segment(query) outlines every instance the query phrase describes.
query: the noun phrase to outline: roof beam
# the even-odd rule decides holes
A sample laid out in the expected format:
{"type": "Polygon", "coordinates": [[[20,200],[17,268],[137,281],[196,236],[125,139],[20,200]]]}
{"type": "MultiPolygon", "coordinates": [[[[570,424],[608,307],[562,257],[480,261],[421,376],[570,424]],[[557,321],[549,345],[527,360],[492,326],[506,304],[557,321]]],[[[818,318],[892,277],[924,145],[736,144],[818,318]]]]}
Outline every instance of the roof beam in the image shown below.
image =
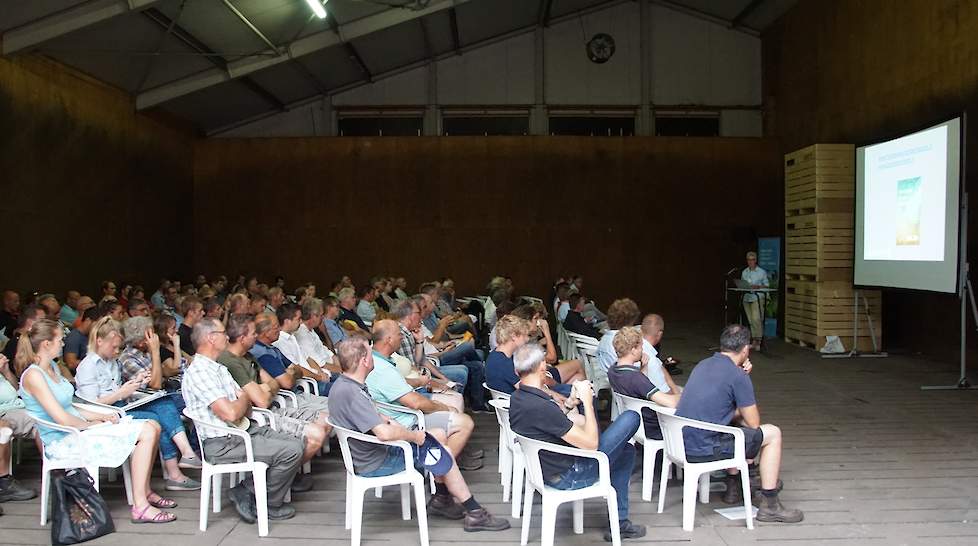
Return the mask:
{"type": "Polygon", "coordinates": [[[140,110],[154,106],[166,101],[288,61],[363,36],[467,2],[469,0],[432,0],[426,8],[417,10],[393,8],[337,26],[336,31],[326,30],[298,39],[280,49],[280,53],[274,56],[262,55],[250,56],[228,63],[226,70],[215,68],[174,81],[143,92],[136,96],[136,107],[140,110]]]}
{"type": "MultiPolygon", "coordinates": [[[[142,14],[160,27],[164,29],[192,50],[200,54],[218,69],[226,70],[228,63],[226,59],[212,50],[205,44],[189,32],[155,8],[150,8],[142,14]]],[[[280,111],[286,111],[286,105],[272,93],[249,77],[243,77],[240,82],[251,91],[280,111]]]]}
{"type": "Polygon", "coordinates": [[[4,32],[2,38],[2,54],[7,55],[34,47],[58,37],[120,15],[145,9],[159,0],[92,0],[79,5],[50,15],[4,32]]]}
{"type": "Polygon", "coordinates": [[[270,40],[229,0],[223,0],[224,5],[245,25],[262,41],[273,51],[278,52],[277,46],[270,40]]]}
{"type": "Polygon", "coordinates": [[[344,45],[346,51],[351,60],[353,60],[360,70],[364,75],[367,82],[373,82],[373,75],[367,66],[365,62],[354,45],[350,42],[345,42],[344,45]]]}
{"type": "MultiPolygon", "coordinates": [[[[539,25],[534,24],[497,35],[463,46],[459,54],[464,54],[516,37],[537,31],[539,25]]],[[[403,65],[374,75],[374,81],[378,81],[398,75],[414,69],[423,67],[430,63],[450,58],[456,54],[450,51],[403,65]]],[[[360,80],[329,89],[327,93],[310,96],[287,104],[287,109],[291,110],[305,106],[329,96],[355,89],[372,83],[365,80],[360,80]]],[[[604,0],[603,2],[553,18],[551,23],[556,23],[573,20],[585,15],[601,11],[622,4],[631,2],[635,0],[604,0]]],[[[277,111],[270,111],[253,116],[207,131],[207,137],[219,135],[243,126],[276,115],[277,111]]]]}
{"type": "Polygon", "coordinates": [[[461,45],[456,12],[453,6],[449,11],[450,24],[453,42],[453,48],[456,55],[460,54],[461,45]]]}
{"type": "Polygon", "coordinates": [[[553,0],[540,0],[538,18],[538,25],[544,27],[549,26],[552,10],[553,0]]]}
{"type": "Polygon", "coordinates": [[[743,21],[763,4],[766,0],[751,0],[731,21],[731,27],[736,27],[743,26],[743,21]]]}

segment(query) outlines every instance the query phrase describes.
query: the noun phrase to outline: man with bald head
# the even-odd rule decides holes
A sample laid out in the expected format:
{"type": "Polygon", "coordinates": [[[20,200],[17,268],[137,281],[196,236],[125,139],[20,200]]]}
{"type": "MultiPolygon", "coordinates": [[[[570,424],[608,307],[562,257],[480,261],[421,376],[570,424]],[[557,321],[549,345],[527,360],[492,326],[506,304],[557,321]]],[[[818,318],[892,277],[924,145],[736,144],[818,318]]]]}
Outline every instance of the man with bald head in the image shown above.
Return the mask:
{"type": "Polygon", "coordinates": [[[672,378],[672,374],[668,371],[659,357],[656,347],[661,341],[664,334],[664,319],[660,315],[652,313],[645,316],[641,324],[642,344],[642,350],[648,361],[646,369],[646,374],[650,381],[658,388],[659,392],[680,394],[683,390],[676,385],[672,378]]]}
{"type": "MultiPolygon", "coordinates": [[[[462,453],[474,428],[474,423],[470,416],[434,399],[430,399],[419,393],[399,373],[390,356],[399,349],[401,344],[401,330],[398,324],[392,320],[382,320],[375,323],[372,330],[374,371],[367,377],[366,384],[372,398],[377,401],[422,411],[425,415],[426,428],[445,430],[447,438],[445,444],[456,457],[460,470],[477,470],[483,466],[481,450],[470,453],[462,453]]],[[[381,408],[381,412],[410,430],[417,428],[417,418],[412,414],[381,408]]]]}

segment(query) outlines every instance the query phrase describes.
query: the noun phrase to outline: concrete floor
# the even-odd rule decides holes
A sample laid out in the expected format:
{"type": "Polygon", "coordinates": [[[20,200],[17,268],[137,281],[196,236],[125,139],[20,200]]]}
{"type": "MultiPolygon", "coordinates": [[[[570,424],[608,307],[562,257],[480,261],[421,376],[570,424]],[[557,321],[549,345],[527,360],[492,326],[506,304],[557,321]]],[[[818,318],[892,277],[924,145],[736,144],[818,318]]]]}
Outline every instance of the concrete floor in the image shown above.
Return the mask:
{"type": "MultiPolygon", "coordinates": [[[[656,496],[651,504],[640,499],[640,470],[634,474],[631,497],[632,519],[649,527],[648,536],[636,542],[677,542],[700,545],[801,544],[978,544],[978,392],[921,392],[920,384],[953,384],[957,379],[956,365],[901,356],[880,359],[822,360],[813,352],[772,339],[767,354],[755,355],[753,377],[763,421],[779,425],[785,434],[782,501],[805,511],[805,522],[792,525],[759,523],[749,532],[742,521],[728,521],[712,511],[724,506],[715,493],[708,504],[698,504],[694,532],[681,530],[681,485],[671,483],[664,513],[656,514],[656,496]]],[[[315,490],[294,496],[298,517],[284,522],[272,522],[270,536],[259,540],[256,526],[241,523],[227,501],[221,514],[212,514],[207,532],[197,531],[198,497],[196,493],[176,493],[179,521],[170,525],[131,525],[120,483],[105,483],[103,491],[116,519],[117,532],[91,544],[243,545],[286,540],[289,545],[350,543],[349,533],[343,529],[344,489],[342,462],[336,451],[314,461],[315,490]]],[[[401,521],[396,491],[389,487],[383,500],[367,495],[363,544],[417,544],[417,521],[401,521]]],[[[465,475],[478,500],[499,515],[508,514],[509,504],[503,504],[496,466],[497,425],[492,415],[480,415],[473,442],[487,451],[485,468],[465,475]]],[[[5,516],[0,517],[0,544],[50,544],[50,528],[38,526],[39,502],[4,503],[5,516]]],[[[663,351],[680,358],[687,373],[715,342],[713,335],[689,326],[670,324],[663,351]]],[[[471,546],[519,542],[519,519],[507,532],[464,534],[459,522],[429,519],[432,545],[464,541],[471,546]]],[[[570,506],[564,506],[558,518],[557,544],[599,544],[607,518],[603,503],[592,501],[585,505],[585,534],[572,533],[570,506]]],[[[39,486],[36,456],[31,451],[15,473],[26,483],[39,486]]],[[[530,541],[539,542],[539,497],[530,541]]]]}

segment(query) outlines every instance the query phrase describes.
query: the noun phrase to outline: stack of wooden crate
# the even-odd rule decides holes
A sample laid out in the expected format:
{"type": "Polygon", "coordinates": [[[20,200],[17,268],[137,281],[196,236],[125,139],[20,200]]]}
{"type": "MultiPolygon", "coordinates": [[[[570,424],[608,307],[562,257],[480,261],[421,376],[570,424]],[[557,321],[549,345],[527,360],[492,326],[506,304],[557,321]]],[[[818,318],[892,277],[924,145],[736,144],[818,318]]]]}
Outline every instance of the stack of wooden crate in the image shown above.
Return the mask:
{"type": "MultiPolygon", "coordinates": [[[[787,341],[819,349],[826,343],[826,336],[839,336],[847,350],[853,347],[854,306],[856,294],[853,287],[854,218],[855,188],[854,146],[843,144],[816,144],[785,155],[785,191],[786,239],[785,336],[787,341]]],[[[859,313],[858,337],[855,341],[856,348],[864,351],[873,349],[870,326],[879,344],[881,337],[881,293],[877,290],[860,290],[859,313]],[[870,312],[868,317],[864,306],[867,302],[870,312]]]]}

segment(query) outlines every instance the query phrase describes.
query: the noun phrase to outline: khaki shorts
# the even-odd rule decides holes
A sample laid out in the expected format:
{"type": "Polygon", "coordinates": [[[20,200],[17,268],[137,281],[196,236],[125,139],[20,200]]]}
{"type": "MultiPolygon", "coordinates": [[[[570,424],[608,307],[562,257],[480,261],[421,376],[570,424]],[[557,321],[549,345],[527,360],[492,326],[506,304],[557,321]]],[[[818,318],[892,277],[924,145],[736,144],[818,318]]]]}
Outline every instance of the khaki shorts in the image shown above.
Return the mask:
{"type": "Polygon", "coordinates": [[[33,437],[35,429],[35,424],[24,409],[12,409],[5,412],[0,412],[0,420],[6,421],[9,427],[13,430],[13,435],[21,437],[33,437]]]}
{"type": "Polygon", "coordinates": [[[454,423],[454,412],[442,411],[429,414],[425,414],[425,430],[440,429],[444,430],[446,434],[450,434],[452,431],[452,426],[454,423]]]}

